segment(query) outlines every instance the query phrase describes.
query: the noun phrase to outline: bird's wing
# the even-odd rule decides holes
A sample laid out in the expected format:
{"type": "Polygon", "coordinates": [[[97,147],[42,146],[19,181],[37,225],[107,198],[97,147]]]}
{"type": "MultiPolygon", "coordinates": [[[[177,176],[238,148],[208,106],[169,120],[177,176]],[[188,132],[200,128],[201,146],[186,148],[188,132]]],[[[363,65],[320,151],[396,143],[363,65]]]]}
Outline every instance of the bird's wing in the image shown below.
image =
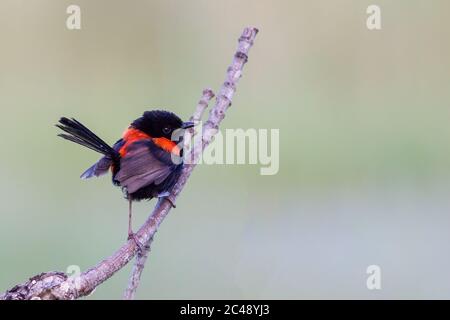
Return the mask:
{"type": "Polygon", "coordinates": [[[127,153],[120,161],[120,169],[115,176],[114,179],[118,181],[122,187],[126,188],[128,193],[133,193],[143,187],[153,184],[158,185],[162,182],[176,169],[177,165],[172,162],[171,154],[161,149],[153,141],[145,139],[132,143],[127,149],[127,153]]]}

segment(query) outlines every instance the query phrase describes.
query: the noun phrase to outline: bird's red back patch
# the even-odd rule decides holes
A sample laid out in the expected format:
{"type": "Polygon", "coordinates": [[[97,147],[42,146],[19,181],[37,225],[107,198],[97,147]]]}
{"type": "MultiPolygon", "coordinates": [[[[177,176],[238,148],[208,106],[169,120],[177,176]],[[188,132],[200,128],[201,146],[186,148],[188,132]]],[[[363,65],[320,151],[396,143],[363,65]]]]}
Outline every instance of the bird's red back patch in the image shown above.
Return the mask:
{"type": "Polygon", "coordinates": [[[178,156],[180,155],[180,149],[174,141],[168,139],[163,137],[159,138],[153,138],[147,134],[137,129],[133,128],[128,128],[123,135],[124,145],[120,148],[119,153],[123,158],[126,155],[128,148],[132,143],[142,140],[152,140],[157,146],[166,151],[174,154],[178,156]]]}

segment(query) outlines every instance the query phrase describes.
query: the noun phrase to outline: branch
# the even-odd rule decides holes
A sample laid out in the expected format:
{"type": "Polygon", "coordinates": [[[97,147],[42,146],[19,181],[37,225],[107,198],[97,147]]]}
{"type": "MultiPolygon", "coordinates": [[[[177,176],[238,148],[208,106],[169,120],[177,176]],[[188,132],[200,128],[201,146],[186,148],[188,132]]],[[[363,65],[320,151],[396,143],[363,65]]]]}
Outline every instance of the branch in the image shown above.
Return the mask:
{"type": "MultiPolygon", "coordinates": [[[[216,98],[216,103],[210,112],[207,122],[203,125],[202,138],[199,142],[195,143],[191,153],[193,161],[184,164],[180,177],[172,190],[168,200],[164,198],[159,199],[152,213],[136,234],[140,242],[149,245],[159,226],[172,208],[171,202],[174,203],[187,182],[197,162],[201,153],[211,142],[225,116],[225,112],[230,106],[236,89],[236,85],[241,75],[244,64],[247,62],[248,52],[252,45],[258,31],[256,28],[245,28],[239,40],[239,44],[231,65],[228,69],[226,78],[216,98]]],[[[40,274],[31,278],[25,283],[17,285],[0,296],[0,300],[15,299],[19,300],[32,299],[75,299],[88,295],[93,292],[95,288],[108,279],[127,264],[137,253],[136,242],[129,239],[125,244],[109,257],[76,277],[69,276],[62,272],[49,272],[40,274]]],[[[130,281],[130,285],[125,296],[129,294],[130,299],[136,290],[148,250],[137,260],[130,281]]],[[[198,106],[194,117],[199,118],[206,106],[198,106]]]]}

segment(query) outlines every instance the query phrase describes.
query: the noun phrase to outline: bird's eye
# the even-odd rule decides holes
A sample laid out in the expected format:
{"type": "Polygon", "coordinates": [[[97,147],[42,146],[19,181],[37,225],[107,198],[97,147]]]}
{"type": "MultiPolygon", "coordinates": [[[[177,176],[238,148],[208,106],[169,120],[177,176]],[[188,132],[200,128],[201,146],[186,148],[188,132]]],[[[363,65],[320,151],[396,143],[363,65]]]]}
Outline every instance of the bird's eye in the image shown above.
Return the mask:
{"type": "Polygon", "coordinates": [[[169,134],[171,132],[171,128],[169,127],[164,127],[162,130],[164,134],[169,134]]]}

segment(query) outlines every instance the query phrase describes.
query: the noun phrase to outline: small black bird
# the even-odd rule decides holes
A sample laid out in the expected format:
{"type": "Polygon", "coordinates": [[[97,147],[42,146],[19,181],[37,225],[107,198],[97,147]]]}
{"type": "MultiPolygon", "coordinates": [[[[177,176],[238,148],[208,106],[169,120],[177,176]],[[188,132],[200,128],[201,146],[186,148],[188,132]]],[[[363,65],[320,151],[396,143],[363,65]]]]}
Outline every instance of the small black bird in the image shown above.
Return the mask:
{"type": "Polygon", "coordinates": [[[173,160],[182,157],[182,150],[178,147],[177,142],[172,140],[173,135],[176,130],[189,128],[194,126],[194,122],[183,122],[176,114],[167,111],[157,110],[153,111],[147,111],[139,118],[132,122],[121,138],[112,147],[75,119],[61,118],[56,126],[67,133],[57,135],[105,155],[101,159],[85,171],[80,177],[84,179],[101,176],[111,170],[113,184],[121,187],[129,204],[128,239],[133,239],[142,251],[142,247],[132,230],[132,201],[167,196],[181,174],[182,162],[173,160]]]}

